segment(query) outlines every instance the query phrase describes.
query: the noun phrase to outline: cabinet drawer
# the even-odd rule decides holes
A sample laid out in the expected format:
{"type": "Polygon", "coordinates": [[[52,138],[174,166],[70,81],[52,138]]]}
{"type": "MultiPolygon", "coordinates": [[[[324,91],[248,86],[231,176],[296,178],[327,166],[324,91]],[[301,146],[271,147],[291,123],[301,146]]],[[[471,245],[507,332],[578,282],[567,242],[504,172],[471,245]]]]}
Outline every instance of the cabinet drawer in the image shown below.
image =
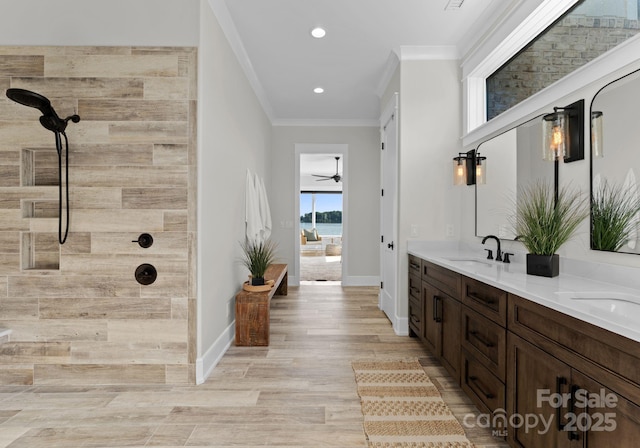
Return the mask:
{"type": "Polygon", "coordinates": [[[461,275],[457,273],[423,260],[422,263],[422,280],[431,284],[446,294],[459,300],[461,287],[461,275]]]}
{"type": "Polygon", "coordinates": [[[489,371],[484,365],[463,349],[462,352],[462,361],[461,365],[462,369],[461,382],[462,389],[470,396],[476,405],[482,410],[492,412],[498,409],[505,409],[505,386],[503,382],[489,371]]]}
{"type": "Polygon", "coordinates": [[[423,311],[422,302],[411,297],[410,296],[408,304],[409,308],[408,311],[409,321],[409,325],[411,329],[420,339],[424,339],[424,315],[423,311]]]}
{"type": "Polygon", "coordinates": [[[553,355],[563,360],[587,374],[605,383],[619,394],[631,397],[640,405],[640,399],[638,388],[640,384],[640,343],[520,297],[510,294],[509,299],[509,330],[553,355]]]}
{"type": "Polygon", "coordinates": [[[462,306],[462,318],[461,322],[462,326],[462,346],[503,382],[505,381],[506,371],[506,329],[465,306],[462,306]]]}
{"type": "Polygon", "coordinates": [[[411,275],[415,275],[420,276],[422,271],[421,272],[421,268],[422,260],[421,259],[413,255],[409,255],[409,274],[411,275]]]}
{"type": "Polygon", "coordinates": [[[473,279],[467,277],[463,277],[462,282],[462,302],[477,312],[502,326],[506,326],[507,312],[507,293],[499,289],[473,279]]]}
{"type": "Polygon", "coordinates": [[[422,284],[421,280],[419,276],[409,275],[409,295],[417,300],[421,300],[422,294],[422,284]]]}

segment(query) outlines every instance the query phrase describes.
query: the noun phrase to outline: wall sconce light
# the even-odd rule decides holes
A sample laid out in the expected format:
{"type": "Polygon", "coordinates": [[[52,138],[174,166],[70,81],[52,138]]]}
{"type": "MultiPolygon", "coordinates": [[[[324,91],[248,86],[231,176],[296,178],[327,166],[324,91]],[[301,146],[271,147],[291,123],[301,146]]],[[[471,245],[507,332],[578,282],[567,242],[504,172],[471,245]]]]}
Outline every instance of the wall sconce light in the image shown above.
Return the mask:
{"type": "Polygon", "coordinates": [[[567,163],[584,159],[584,100],[580,100],[566,107],[554,107],[554,112],[543,116],[543,159],[551,161],[561,160],[567,163]]]}
{"type": "Polygon", "coordinates": [[[484,184],[486,181],[486,157],[480,156],[480,153],[473,150],[471,150],[465,153],[459,153],[458,156],[453,158],[453,179],[454,185],[465,185],[484,184]]]}
{"type": "Polygon", "coordinates": [[[591,111],[591,139],[592,157],[596,157],[600,158],[604,156],[603,149],[603,134],[602,130],[603,124],[603,113],[600,111],[591,111]]]}

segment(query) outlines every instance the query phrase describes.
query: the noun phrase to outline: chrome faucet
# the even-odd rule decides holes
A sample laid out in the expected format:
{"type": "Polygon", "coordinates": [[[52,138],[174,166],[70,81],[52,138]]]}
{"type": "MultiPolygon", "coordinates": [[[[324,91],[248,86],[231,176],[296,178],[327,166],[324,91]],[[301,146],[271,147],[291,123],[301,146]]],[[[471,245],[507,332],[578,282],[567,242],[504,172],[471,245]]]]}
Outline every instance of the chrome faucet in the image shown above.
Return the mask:
{"type": "MultiPolygon", "coordinates": [[[[497,237],[493,235],[488,235],[483,238],[482,242],[483,246],[488,239],[493,239],[496,241],[497,245],[497,251],[495,259],[497,261],[503,261],[502,258],[501,246],[500,239],[497,237]]],[[[491,254],[491,252],[488,253],[491,254]]]]}

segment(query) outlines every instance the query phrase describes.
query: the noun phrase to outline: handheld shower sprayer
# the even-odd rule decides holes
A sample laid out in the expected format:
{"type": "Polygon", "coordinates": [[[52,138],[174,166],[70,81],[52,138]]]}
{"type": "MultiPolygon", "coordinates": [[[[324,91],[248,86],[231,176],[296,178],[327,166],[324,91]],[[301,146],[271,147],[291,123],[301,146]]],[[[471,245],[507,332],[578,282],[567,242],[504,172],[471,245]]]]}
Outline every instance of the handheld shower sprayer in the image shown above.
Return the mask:
{"type": "Polygon", "coordinates": [[[55,133],[56,150],[58,154],[59,176],[59,222],[58,237],[60,245],[65,243],[68,234],[69,224],[69,194],[68,171],[69,163],[68,158],[69,146],[67,137],[65,131],[69,121],[76,123],[80,122],[80,117],[75,114],[63,119],[59,117],[53,108],[49,99],[35,92],[23,89],[15,88],[11,88],[6,91],[7,97],[19,104],[38,109],[42,114],[39,119],[43,127],[55,133]],[[66,193],[65,197],[66,211],[65,230],[63,236],[62,227],[62,212],[63,192],[62,159],[62,145],[61,134],[65,139],[65,186],[66,193]]]}
{"type": "Polygon", "coordinates": [[[20,104],[38,109],[43,114],[40,118],[40,123],[47,129],[54,132],[64,132],[69,121],[76,123],[80,121],[79,115],[72,115],[62,120],[54,110],[49,99],[35,92],[17,88],[10,88],[5,92],[8,98],[20,104]]]}

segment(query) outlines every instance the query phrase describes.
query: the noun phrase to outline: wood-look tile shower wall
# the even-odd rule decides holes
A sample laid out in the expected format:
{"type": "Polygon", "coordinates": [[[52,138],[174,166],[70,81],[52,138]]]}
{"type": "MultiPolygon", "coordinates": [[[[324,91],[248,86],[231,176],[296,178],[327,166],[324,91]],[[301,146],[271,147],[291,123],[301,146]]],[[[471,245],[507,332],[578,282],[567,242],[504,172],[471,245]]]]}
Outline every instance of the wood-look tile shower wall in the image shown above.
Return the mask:
{"type": "Polygon", "coordinates": [[[0,252],[0,326],[13,330],[8,341],[0,346],[0,384],[81,384],[195,383],[196,327],[195,251],[196,243],[196,48],[91,47],[0,47],[0,252]],[[69,172],[71,212],[69,240],[61,246],[57,243],[58,219],[57,158],[54,135],[39,124],[39,111],[11,102],[3,93],[9,87],[32,90],[47,96],[61,117],[79,113],[81,121],[66,128],[70,143],[69,172]],[[134,278],[135,268],[145,262],[156,266],[159,276],[154,284],[142,287],[134,278]],[[152,234],[155,243],[147,250],[132,242],[145,232],[152,234]]]}

